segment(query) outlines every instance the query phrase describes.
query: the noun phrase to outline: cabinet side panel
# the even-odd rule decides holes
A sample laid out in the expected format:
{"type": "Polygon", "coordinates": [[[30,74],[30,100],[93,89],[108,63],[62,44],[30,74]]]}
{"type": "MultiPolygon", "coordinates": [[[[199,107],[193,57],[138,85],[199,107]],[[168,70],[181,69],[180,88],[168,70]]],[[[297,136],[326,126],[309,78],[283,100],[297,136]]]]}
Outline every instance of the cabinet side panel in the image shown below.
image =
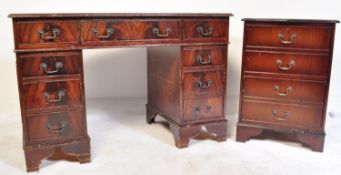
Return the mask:
{"type": "Polygon", "coordinates": [[[180,98],[181,97],[180,90],[180,46],[161,46],[159,47],[149,47],[147,51],[147,63],[148,69],[147,73],[148,79],[148,105],[152,106],[162,113],[163,117],[175,122],[180,123],[181,119],[180,98]]]}

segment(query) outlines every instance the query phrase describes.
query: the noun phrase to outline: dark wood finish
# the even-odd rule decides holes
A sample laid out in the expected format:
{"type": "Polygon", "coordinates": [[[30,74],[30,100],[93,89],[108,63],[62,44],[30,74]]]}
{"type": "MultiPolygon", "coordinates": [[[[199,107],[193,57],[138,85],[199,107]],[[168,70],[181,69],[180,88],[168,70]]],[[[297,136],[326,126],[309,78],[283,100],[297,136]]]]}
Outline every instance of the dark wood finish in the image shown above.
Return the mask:
{"type": "Polygon", "coordinates": [[[246,142],[249,138],[261,135],[265,130],[279,132],[296,136],[297,141],[309,146],[315,151],[323,152],[323,147],[325,134],[324,130],[331,66],[332,61],[335,24],[339,21],[329,20],[320,20],[256,19],[245,19],[244,32],[243,59],[242,67],[239,118],[237,126],[237,141],[246,142]]]}
{"type": "Polygon", "coordinates": [[[281,25],[270,23],[259,23],[255,24],[251,23],[247,23],[246,30],[246,41],[245,39],[246,48],[261,47],[277,47],[292,48],[315,49],[319,49],[328,51],[331,43],[325,41],[330,41],[332,37],[332,33],[333,27],[329,25],[299,25],[281,24],[281,25]],[[279,36],[281,33],[283,36],[282,41],[291,41],[291,36],[296,35],[296,39],[293,40],[291,44],[285,44],[280,41],[279,36]]]}
{"type": "Polygon", "coordinates": [[[188,47],[183,47],[182,52],[182,65],[185,67],[193,67],[197,66],[202,67],[200,66],[220,65],[225,65],[226,63],[226,57],[227,51],[225,46],[197,46],[193,47],[187,46],[188,47]]]}
{"type": "Polygon", "coordinates": [[[175,40],[180,41],[179,26],[179,21],[173,20],[156,20],[152,21],[138,20],[115,20],[113,21],[87,21],[82,23],[83,27],[82,38],[83,42],[119,42],[123,40],[149,40],[147,39],[154,40],[175,40]],[[102,38],[98,38],[94,32],[94,30],[97,30],[99,36],[107,36],[106,30],[111,29],[113,30],[112,34],[108,35],[108,37],[102,38]],[[160,32],[153,31],[153,29],[158,29],[160,32]]]}
{"type": "Polygon", "coordinates": [[[182,25],[183,25],[184,30],[183,31],[183,39],[186,41],[194,41],[211,42],[213,41],[228,42],[228,32],[229,24],[228,17],[227,19],[221,20],[185,20],[182,25]],[[203,30],[199,30],[200,27],[203,30]]]}
{"type": "Polygon", "coordinates": [[[190,138],[211,138],[221,142],[227,139],[227,121],[225,117],[225,100],[228,34],[230,14],[112,14],[108,13],[100,14],[93,14],[13,14],[9,15],[13,20],[13,26],[15,42],[15,51],[17,55],[17,75],[24,135],[24,147],[27,171],[35,171],[39,169],[40,161],[45,158],[59,156],[65,158],[72,154],[81,163],[90,162],[90,141],[87,131],[82,54],[81,49],[96,48],[135,46],[154,46],[148,48],[148,103],[146,107],[146,119],[148,123],[153,123],[157,113],[169,122],[177,147],[187,147],[190,138]]]}
{"type": "Polygon", "coordinates": [[[57,53],[54,52],[50,53],[35,53],[19,55],[20,59],[22,61],[20,69],[23,71],[23,75],[24,79],[28,79],[45,77],[63,75],[74,75],[81,74],[81,54],[78,52],[59,52],[57,53]],[[45,63],[47,72],[46,73],[45,69],[40,65],[45,63]],[[58,62],[62,63],[62,66],[59,68],[56,64],[58,65],[58,62]]]}
{"type": "Polygon", "coordinates": [[[307,53],[287,52],[265,51],[258,51],[246,50],[244,54],[245,54],[245,62],[243,66],[245,72],[258,72],[282,74],[305,75],[309,75],[309,78],[314,78],[311,76],[317,76],[322,77],[326,80],[328,76],[330,61],[328,53],[307,53]],[[282,70],[278,68],[277,60],[279,60],[283,63],[279,66],[288,67],[291,60],[295,62],[290,71],[282,70]]]}

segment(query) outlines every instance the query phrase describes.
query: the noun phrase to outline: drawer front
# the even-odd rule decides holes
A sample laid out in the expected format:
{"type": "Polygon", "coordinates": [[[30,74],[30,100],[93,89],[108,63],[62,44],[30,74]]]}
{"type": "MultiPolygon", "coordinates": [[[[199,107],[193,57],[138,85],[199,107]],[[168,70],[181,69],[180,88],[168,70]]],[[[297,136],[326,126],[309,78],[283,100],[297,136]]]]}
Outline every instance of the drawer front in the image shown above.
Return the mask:
{"type": "Polygon", "coordinates": [[[332,36],[332,27],[324,26],[306,26],[284,25],[276,25],[266,24],[262,25],[248,24],[246,26],[246,46],[263,46],[276,47],[295,48],[324,49],[329,50],[332,36]]]}
{"type": "Polygon", "coordinates": [[[322,129],[323,106],[309,106],[289,104],[274,103],[268,102],[255,101],[243,100],[242,112],[241,116],[241,120],[245,122],[250,122],[254,123],[267,125],[272,126],[274,125],[286,127],[312,130],[319,131],[322,129]]]}
{"type": "Polygon", "coordinates": [[[19,59],[20,65],[22,71],[23,77],[28,77],[49,76],[61,75],[74,74],[81,74],[82,64],[81,52],[60,52],[56,53],[52,52],[50,53],[41,53],[25,54],[19,55],[19,59]]]}
{"type": "Polygon", "coordinates": [[[226,64],[227,56],[227,51],[226,47],[212,46],[214,47],[183,47],[182,50],[182,65],[186,67],[198,66],[202,66],[219,65],[224,65],[226,64]]]}
{"type": "Polygon", "coordinates": [[[183,88],[185,96],[186,95],[196,94],[200,94],[212,92],[222,92],[225,88],[225,78],[224,71],[204,71],[200,72],[188,72],[184,73],[183,84],[183,88]]]}
{"type": "Polygon", "coordinates": [[[43,82],[28,84],[23,85],[24,94],[25,98],[24,98],[27,111],[28,110],[39,110],[44,109],[44,110],[56,108],[67,107],[77,106],[81,105],[82,92],[81,84],[80,80],[69,80],[67,81],[43,82]]]}
{"type": "Polygon", "coordinates": [[[17,22],[17,30],[18,36],[17,41],[20,45],[33,44],[56,44],[77,43],[79,37],[78,33],[79,23],[72,21],[50,21],[48,22],[17,22]]]}
{"type": "Polygon", "coordinates": [[[184,114],[184,120],[187,121],[197,121],[211,119],[223,118],[223,99],[221,96],[213,95],[208,95],[204,97],[200,97],[189,99],[185,99],[184,102],[184,110],[183,108],[184,114]]]}
{"type": "Polygon", "coordinates": [[[261,77],[253,76],[244,76],[244,83],[243,94],[244,96],[260,98],[270,98],[280,100],[293,100],[301,102],[310,102],[323,104],[325,100],[325,93],[327,86],[326,82],[320,81],[291,80],[289,79],[278,79],[261,77]]]}
{"type": "Polygon", "coordinates": [[[85,135],[84,127],[85,128],[84,124],[83,111],[72,110],[74,111],[63,112],[59,112],[44,114],[33,115],[26,118],[28,135],[28,139],[30,143],[36,142],[57,140],[60,141],[66,139],[78,138],[85,135]]]}
{"type": "Polygon", "coordinates": [[[125,40],[129,41],[130,40],[164,40],[175,39],[180,40],[179,33],[179,26],[178,21],[174,20],[156,21],[143,21],[135,20],[133,21],[125,20],[123,21],[103,21],[101,22],[97,21],[85,22],[82,24],[83,28],[82,38],[84,42],[109,42],[125,40]]]}
{"type": "Polygon", "coordinates": [[[265,52],[245,52],[244,70],[247,71],[267,72],[276,73],[282,73],[291,74],[310,75],[323,76],[327,77],[329,73],[329,68],[330,60],[328,55],[320,54],[311,55],[296,53],[287,53],[265,52]]]}
{"type": "Polygon", "coordinates": [[[227,20],[184,20],[182,25],[184,29],[183,32],[183,39],[189,41],[216,41],[214,40],[226,42],[228,41],[228,25],[229,21],[227,20]]]}

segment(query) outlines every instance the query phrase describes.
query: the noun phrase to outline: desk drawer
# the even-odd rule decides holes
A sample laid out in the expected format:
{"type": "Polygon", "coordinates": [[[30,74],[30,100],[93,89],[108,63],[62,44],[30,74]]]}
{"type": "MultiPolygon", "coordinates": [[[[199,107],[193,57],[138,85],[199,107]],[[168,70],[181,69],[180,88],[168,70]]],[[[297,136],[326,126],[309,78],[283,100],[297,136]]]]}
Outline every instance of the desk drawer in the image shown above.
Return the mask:
{"type": "Polygon", "coordinates": [[[17,38],[17,42],[20,46],[37,44],[41,47],[44,47],[48,45],[56,46],[58,44],[69,44],[73,43],[74,44],[78,42],[79,34],[78,36],[79,27],[79,23],[72,21],[56,21],[52,20],[47,22],[37,22],[33,21],[25,22],[17,22],[17,31],[18,35],[17,38]]]}
{"type": "Polygon", "coordinates": [[[81,53],[77,51],[73,52],[59,52],[39,53],[19,54],[18,58],[19,58],[18,62],[20,65],[22,71],[23,77],[31,77],[52,76],[59,75],[78,74],[82,74],[82,60],[81,53]]]}
{"type": "Polygon", "coordinates": [[[259,124],[268,125],[277,128],[279,128],[275,126],[280,126],[284,127],[306,129],[311,130],[320,131],[322,127],[323,107],[321,106],[310,106],[294,104],[276,103],[260,101],[251,101],[243,99],[243,102],[241,114],[241,120],[245,122],[251,122],[259,124]]]}
{"type": "Polygon", "coordinates": [[[251,46],[274,47],[294,48],[317,49],[324,49],[328,50],[330,47],[332,35],[332,27],[321,25],[314,26],[302,25],[287,25],[265,24],[246,24],[246,46],[251,46]]]}
{"type": "Polygon", "coordinates": [[[182,59],[182,65],[186,67],[199,66],[206,67],[204,66],[217,65],[223,65],[225,66],[227,58],[226,53],[227,55],[227,50],[225,46],[221,47],[217,46],[208,47],[210,46],[198,46],[196,47],[183,47],[182,50],[182,56],[181,61],[182,59]]]}
{"type": "Polygon", "coordinates": [[[85,128],[84,123],[83,112],[78,110],[73,110],[65,112],[58,112],[43,114],[39,114],[26,117],[27,126],[26,127],[28,131],[28,139],[30,143],[46,141],[49,142],[57,141],[60,142],[67,139],[78,138],[85,135],[85,128]]]}
{"type": "Polygon", "coordinates": [[[83,93],[83,89],[81,88],[81,84],[80,80],[69,80],[65,81],[43,82],[34,83],[30,84],[25,84],[23,85],[25,105],[27,110],[45,110],[65,107],[80,106],[82,101],[81,98],[83,93]]]}
{"type": "Polygon", "coordinates": [[[280,79],[263,77],[253,76],[244,76],[244,81],[243,96],[253,97],[254,98],[270,98],[278,100],[293,100],[301,102],[310,102],[322,104],[325,102],[325,92],[327,87],[327,83],[323,81],[312,81],[300,80],[280,79]]]}
{"type": "Polygon", "coordinates": [[[223,118],[223,97],[218,95],[208,95],[204,97],[197,97],[190,99],[185,99],[184,102],[184,110],[183,108],[184,114],[184,120],[187,121],[196,121],[214,119],[223,118]]]}
{"type": "Polygon", "coordinates": [[[225,88],[225,73],[226,72],[217,70],[218,71],[208,71],[192,72],[188,72],[184,73],[183,84],[183,88],[185,96],[186,95],[196,94],[200,94],[212,92],[223,92],[225,88]]]}
{"type": "Polygon", "coordinates": [[[189,41],[215,41],[228,42],[228,29],[229,21],[227,20],[184,20],[183,23],[183,29],[184,27],[183,34],[183,39],[189,41]]]}
{"type": "Polygon", "coordinates": [[[244,70],[249,71],[264,72],[275,73],[296,74],[314,76],[323,76],[327,77],[329,73],[329,69],[330,59],[328,54],[312,54],[290,53],[266,52],[253,52],[245,52],[244,70]]]}
{"type": "Polygon", "coordinates": [[[178,21],[174,20],[155,21],[133,20],[129,21],[129,20],[118,20],[114,21],[90,21],[82,23],[83,29],[82,38],[84,42],[109,42],[127,40],[125,41],[135,40],[133,41],[152,40],[157,40],[180,39],[179,34],[179,26],[178,21]]]}

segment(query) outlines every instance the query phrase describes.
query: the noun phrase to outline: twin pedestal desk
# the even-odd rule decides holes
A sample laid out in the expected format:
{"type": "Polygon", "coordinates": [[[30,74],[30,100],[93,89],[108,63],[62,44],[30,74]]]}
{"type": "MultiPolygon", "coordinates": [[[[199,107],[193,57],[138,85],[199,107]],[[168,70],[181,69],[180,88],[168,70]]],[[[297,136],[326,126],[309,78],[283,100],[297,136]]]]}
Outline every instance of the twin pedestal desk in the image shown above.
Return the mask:
{"type": "MultiPolygon", "coordinates": [[[[87,131],[82,49],[139,46],[147,47],[147,58],[148,104],[146,104],[146,123],[153,123],[157,113],[169,122],[170,130],[174,135],[176,146],[180,148],[188,146],[189,138],[204,137],[225,142],[227,135],[227,121],[225,117],[225,109],[227,54],[229,39],[229,17],[233,14],[10,14],[13,24],[17,62],[17,73],[24,138],[24,147],[27,171],[37,171],[41,160],[58,152],[62,152],[76,156],[81,163],[90,162],[90,141],[87,131]]],[[[325,117],[332,59],[335,28],[336,20],[303,20],[245,19],[239,118],[237,126],[237,141],[243,142],[268,130],[292,134],[301,142],[309,146],[316,151],[323,151],[325,117]]]]}
{"type": "Polygon", "coordinates": [[[148,102],[146,106],[147,122],[152,123],[157,113],[168,121],[175,138],[177,147],[187,147],[189,139],[203,134],[219,141],[226,141],[227,123],[224,112],[225,100],[228,35],[230,14],[10,14],[13,19],[15,42],[15,51],[17,55],[17,72],[24,137],[24,147],[27,171],[37,171],[41,160],[52,155],[58,149],[66,153],[78,156],[79,162],[84,163],[90,161],[90,140],[87,132],[82,49],[97,48],[141,46],[147,46],[148,86],[148,102]]]}

